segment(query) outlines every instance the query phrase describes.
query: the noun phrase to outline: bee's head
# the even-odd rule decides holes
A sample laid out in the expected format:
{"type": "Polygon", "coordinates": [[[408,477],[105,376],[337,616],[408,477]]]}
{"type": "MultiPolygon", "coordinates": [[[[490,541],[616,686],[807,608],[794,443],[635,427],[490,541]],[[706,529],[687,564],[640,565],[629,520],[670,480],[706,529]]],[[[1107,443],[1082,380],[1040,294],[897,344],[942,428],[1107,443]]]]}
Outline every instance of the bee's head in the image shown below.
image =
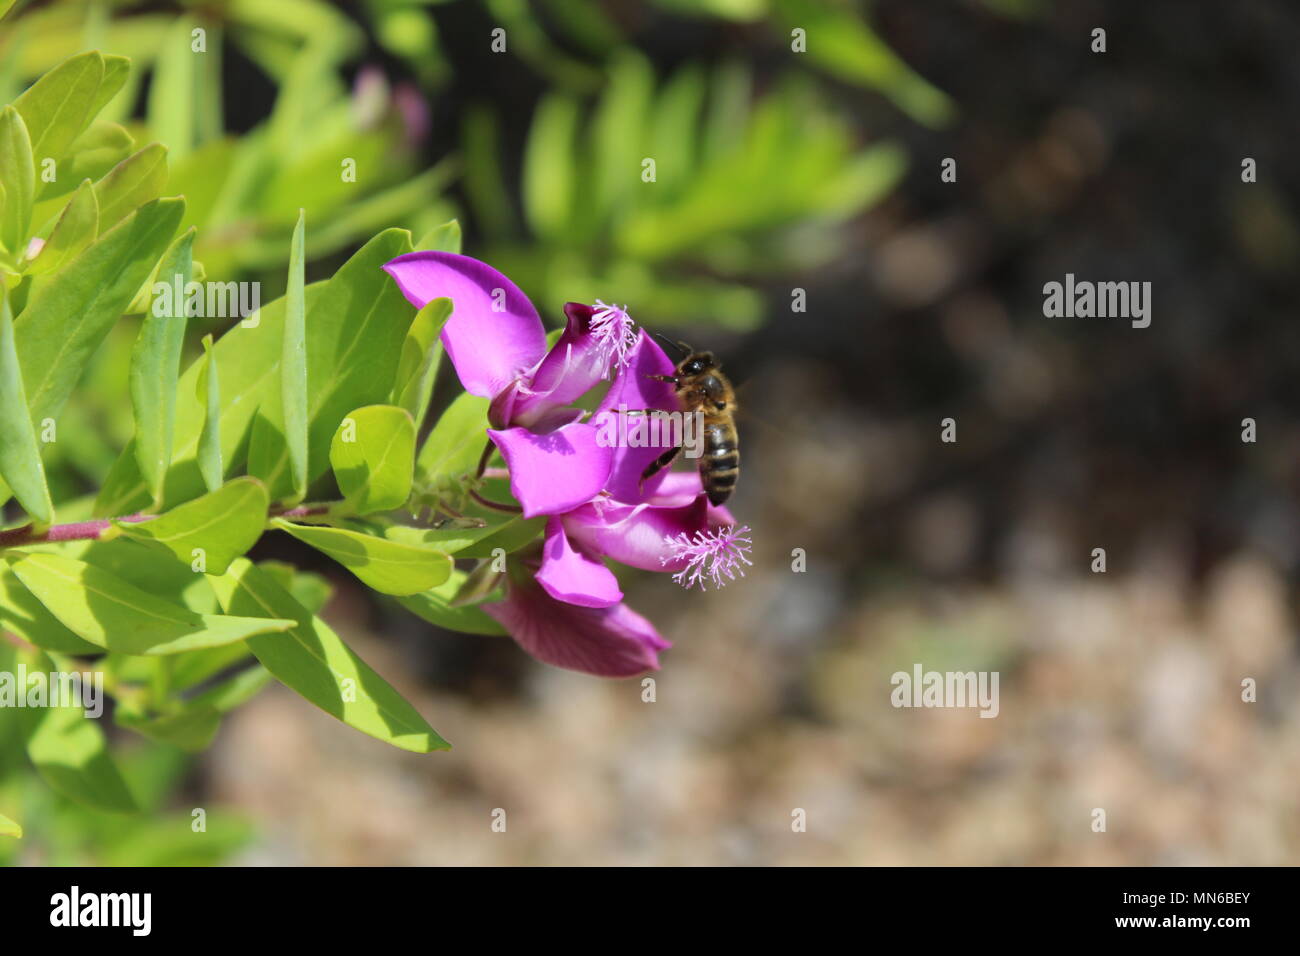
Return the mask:
{"type": "Polygon", "coordinates": [[[716,360],[712,352],[696,352],[687,356],[679,366],[677,372],[678,377],[689,377],[701,375],[707,370],[716,368],[716,360]]]}

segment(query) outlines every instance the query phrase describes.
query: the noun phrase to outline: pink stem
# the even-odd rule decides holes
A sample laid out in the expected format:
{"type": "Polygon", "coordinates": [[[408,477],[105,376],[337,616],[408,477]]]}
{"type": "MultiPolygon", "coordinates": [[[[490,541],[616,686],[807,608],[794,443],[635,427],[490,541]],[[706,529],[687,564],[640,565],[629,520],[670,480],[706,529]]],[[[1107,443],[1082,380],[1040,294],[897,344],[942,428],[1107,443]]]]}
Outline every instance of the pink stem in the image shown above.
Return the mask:
{"type": "MultiPolygon", "coordinates": [[[[93,539],[99,538],[103,532],[112,527],[113,520],[133,523],[146,522],[159,516],[138,513],[114,519],[98,519],[51,526],[42,533],[34,533],[31,524],[0,532],[0,549],[38,543],[93,539]]],[[[293,518],[325,513],[329,510],[330,504],[303,505],[271,512],[276,516],[293,518]]]]}

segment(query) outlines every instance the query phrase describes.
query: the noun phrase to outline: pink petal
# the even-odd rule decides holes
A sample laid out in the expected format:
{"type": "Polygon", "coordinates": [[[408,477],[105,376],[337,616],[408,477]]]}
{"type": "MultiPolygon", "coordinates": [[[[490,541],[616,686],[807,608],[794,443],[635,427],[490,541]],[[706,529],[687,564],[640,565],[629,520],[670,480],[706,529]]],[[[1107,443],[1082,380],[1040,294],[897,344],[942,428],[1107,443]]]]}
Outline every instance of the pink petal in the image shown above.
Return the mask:
{"type": "Polygon", "coordinates": [[[469,256],[423,250],[397,257],[384,266],[408,300],[419,309],[437,297],[450,297],[454,311],[441,332],[442,342],[465,390],[491,399],[522,374],[536,366],[546,352],[545,333],[539,315],[524,293],[499,271],[469,256]]]}
{"type": "Polygon", "coordinates": [[[555,600],[535,584],[512,579],[504,602],[482,605],[485,611],[499,622],[526,651],[539,660],[555,666],[604,677],[630,677],[659,667],[658,652],[671,646],[646,619],[622,604],[604,608],[581,607],[555,600]]]}
{"type": "Polygon", "coordinates": [[[680,404],[671,383],[650,379],[651,374],[671,374],[675,367],[661,347],[642,330],[628,366],[614,382],[592,418],[592,424],[603,428],[607,434],[626,435],[628,442],[616,446],[610,477],[605,489],[617,500],[630,503],[640,502],[667,478],[666,468],[642,485],[641,476],[647,466],[672,445],[665,441],[667,429],[660,426],[659,443],[653,444],[643,443],[651,434],[649,416],[630,416],[624,429],[620,429],[617,419],[621,407],[632,411],[650,409],[679,412],[680,404]],[[634,441],[643,447],[631,447],[634,441]]]}
{"type": "Polygon", "coordinates": [[[601,561],[573,548],[568,540],[559,517],[553,516],[548,519],[542,562],[535,579],[556,600],[585,607],[608,607],[621,601],[623,596],[616,577],[601,561]]]}
{"type": "Polygon", "coordinates": [[[571,541],[591,553],[611,558],[626,565],[652,571],[678,571],[688,562],[677,560],[670,540],[683,532],[692,535],[709,527],[708,503],[705,497],[699,496],[687,505],[674,507],[656,507],[644,504],[631,506],[604,499],[595,501],[564,515],[564,527],[571,541]]]}
{"type": "Polygon", "coordinates": [[[569,404],[587,392],[607,375],[610,364],[610,349],[589,331],[593,307],[569,302],[565,307],[567,322],[565,331],[541,361],[533,374],[529,394],[517,398],[511,423],[532,426],[538,417],[550,409],[569,404]]]}
{"type": "MultiPolygon", "coordinates": [[[[687,471],[674,471],[668,474],[647,499],[648,504],[658,507],[678,507],[689,504],[703,493],[702,481],[698,469],[687,471]]],[[[708,523],[710,528],[726,525],[734,525],[736,522],[731,512],[724,506],[715,506],[710,503],[708,507],[708,523]]]]}
{"type": "Polygon", "coordinates": [[[692,502],[703,493],[703,485],[698,469],[687,471],[674,471],[668,474],[652,495],[648,497],[648,503],[662,507],[681,506],[692,502]]]}
{"type": "Polygon", "coordinates": [[[489,429],[487,433],[500,450],[509,468],[512,493],[522,506],[525,517],[563,513],[595,497],[605,484],[613,458],[613,449],[599,445],[597,430],[589,424],[575,422],[540,435],[520,426],[498,430],[489,429]]]}

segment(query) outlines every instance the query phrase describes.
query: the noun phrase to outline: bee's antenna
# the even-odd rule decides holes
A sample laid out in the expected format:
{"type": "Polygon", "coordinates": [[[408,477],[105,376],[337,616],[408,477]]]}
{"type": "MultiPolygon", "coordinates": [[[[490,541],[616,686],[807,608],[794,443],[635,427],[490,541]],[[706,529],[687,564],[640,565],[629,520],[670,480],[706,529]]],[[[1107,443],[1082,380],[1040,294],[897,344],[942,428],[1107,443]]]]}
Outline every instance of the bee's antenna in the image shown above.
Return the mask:
{"type": "Polygon", "coordinates": [[[671,348],[677,351],[684,357],[691,353],[691,349],[683,343],[670,340],[658,332],[652,333],[652,335],[671,348]]]}

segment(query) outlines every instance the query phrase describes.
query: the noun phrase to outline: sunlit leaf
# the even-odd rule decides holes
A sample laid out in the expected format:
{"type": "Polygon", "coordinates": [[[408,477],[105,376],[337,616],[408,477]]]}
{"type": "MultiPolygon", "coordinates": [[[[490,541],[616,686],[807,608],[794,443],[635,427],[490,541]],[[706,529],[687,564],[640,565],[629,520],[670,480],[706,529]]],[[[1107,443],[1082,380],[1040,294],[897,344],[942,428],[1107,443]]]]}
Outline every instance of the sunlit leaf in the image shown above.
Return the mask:
{"type": "Polygon", "coordinates": [[[293,618],[297,624],[285,635],[251,638],[248,643],[264,668],[315,705],[358,730],[403,749],[423,753],[450,747],[405,699],[356,655],[325,623],[306,610],[268,574],[244,559],[238,559],[227,574],[213,582],[226,613],[251,614],[293,618]]]}
{"type": "MultiPolygon", "coordinates": [[[[412,309],[380,266],[391,258],[410,250],[409,233],[390,229],[376,237],[342,267],[329,282],[326,293],[308,304],[306,323],[313,331],[306,342],[308,482],[319,476],[328,464],[330,444],[336,427],[347,413],[359,406],[387,401],[401,354],[401,344],[411,323],[412,309]]],[[[291,448],[272,417],[259,414],[260,437],[255,427],[250,453],[250,472],[266,480],[273,501],[292,493],[289,471],[291,448]]],[[[279,332],[292,328],[285,320],[279,332]]],[[[277,342],[286,356],[290,350],[277,342]]]]}
{"type": "Polygon", "coordinates": [[[99,208],[100,231],[106,231],[140,206],[159,197],[167,183],[167,148],[158,143],[152,143],[120,162],[94,185],[99,208]]]}
{"type": "Polygon", "coordinates": [[[354,410],[342,421],[331,442],[330,459],[339,488],[352,511],[360,515],[399,508],[409,498],[414,464],[415,426],[410,414],[404,409],[389,405],[374,405],[354,410]]]}
{"type": "Polygon", "coordinates": [[[5,106],[0,112],[0,181],[4,184],[5,196],[3,209],[0,213],[0,242],[16,256],[23,254],[34,201],[35,181],[32,147],[27,128],[20,113],[12,106],[5,106]]]}
{"type": "Polygon", "coordinates": [[[209,574],[224,574],[230,562],[250,549],[265,530],[269,500],[264,486],[256,478],[244,477],[232,481],[217,490],[174,508],[157,518],[143,522],[116,521],[115,525],[122,534],[132,539],[165,547],[181,561],[192,565],[201,556],[203,563],[202,570],[209,574]]]}
{"type": "Polygon", "coordinates": [[[0,283],[0,475],[24,509],[40,524],[47,525],[53,521],[53,509],[35,431],[30,415],[19,358],[16,349],[14,327],[7,292],[0,283]]]}
{"type": "Polygon", "coordinates": [[[91,180],[85,178],[73,193],[54,226],[42,249],[26,270],[29,274],[38,275],[56,272],[94,241],[99,231],[98,204],[91,180]]]}
{"type": "Polygon", "coordinates": [[[112,651],[130,654],[170,654],[231,643],[254,635],[285,631],[294,624],[291,620],[199,614],[135,587],[119,577],[94,566],[57,554],[30,554],[12,563],[12,571],[43,605],[70,630],[88,642],[112,651]]]}
{"type": "Polygon", "coordinates": [[[151,202],[96,240],[56,275],[43,277],[15,324],[15,336],[34,422],[58,415],[89,359],[146,278],[169,243],[183,212],[183,199],[175,198],[151,202]]]}
{"type": "Polygon", "coordinates": [[[400,525],[390,525],[379,530],[389,540],[436,549],[459,558],[491,558],[497,548],[508,554],[533,541],[545,525],[545,517],[525,519],[520,515],[512,516],[496,514],[481,527],[420,528],[400,525]]]}
{"type": "Polygon", "coordinates": [[[467,576],[463,571],[455,571],[443,584],[420,594],[396,598],[401,605],[424,620],[451,631],[488,635],[505,635],[505,631],[497,621],[475,606],[453,607],[450,602],[465,584],[467,576]]]}
{"type": "Polygon", "coordinates": [[[442,353],[439,336],[442,329],[451,314],[453,306],[450,299],[440,298],[429,301],[416,315],[405,339],[399,364],[392,401],[413,416],[417,433],[421,427],[428,408],[442,353]]]}
{"type": "Polygon", "coordinates": [[[93,51],[72,57],[41,77],[15,101],[14,105],[22,115],[31,138],[32,153],[38,167],[45,158],[61,160],[74,140],[80,135],[103,106],[120,88],[126,77],[126,61],[120,57],[106,57],[93,51]]]}
{"type": "Polygon", "coordinates": [[[421,592],[440,584],[448,578],[453,568],[452,559],[445,553],[421,546],[404,543],[352,530],[314,525],[293,524],[282,519],[273,519],[272,525],[308,544],[342,564],[368,586],[382,593],[397,595],[408,595],[421,592]]]}
{"type": "Polygon", "coordinates": [[[458,220],[453,219],[436,227],[422,237],[414,246],[415,250],[440,251],[460,254],[462,250],[462,230],[458,220]]]}
{"type": "Polygon", "coordinates": [[[220,390],[217,367],[213,354],[213,340],[211,335],[206,335],[202,341],[204,352],[198,374],[197,391],[202,407],[202,424],[196,448],[197,463],[205,486],[209,491],[214,491],[221,486],[224,475],[220,434],[220,390]]]}
{"type": "MultiPolygon", "coordinates": [[[[84,180],[98,181],[131,154],[135,141],[128,131],[117,123],[96,121],[70,145],[68,155],[54,166],[55,175],[51,181],[37,182],[39,200],[45,201],[66,194],[84,180]]],[[[42,162],[37,161],[39,180],[42,162]]]]}
{"type": "Polygon", "coordinates": [[[14,634],[34,645],[46,650],[75,655],[98,654],[102,649],[78,637],[47,610],[13,573],[7,562],[0,561],[0,629],[14,634]]]}
{"type": "Polygon", "coordinates": [[[308,481],[308,377],[305,314],[304,241],[305,213],[300,210],[290,247],[281,368],[283,421],[293,490],[292,502],[300,501],[305,494],[308,481]]]}
{"type": "Polygon", "coordinates": [[[443,486],[473,472],[488,440],[486,435],[489,400],[463,392],[452,403],[439,419],[421,448],[417,460],[417,472],[422,486],[433,489],[443,486]]]}
{"type": "Polygon", "coordinates": [[[169,295],[155,298],[146,312],[132,353],[129,385],[136,425],[136,457],[156,504],[162,500],[164,480],[170,463],[178,375],[186,324],[186,295],[192,272],[192,250],[196,230],[192,228],[174,242],[162,258],[156,278],[170,290],[169,295]],[[159,298],[172,304],[170,309],[159,309],[159,298]]]}

